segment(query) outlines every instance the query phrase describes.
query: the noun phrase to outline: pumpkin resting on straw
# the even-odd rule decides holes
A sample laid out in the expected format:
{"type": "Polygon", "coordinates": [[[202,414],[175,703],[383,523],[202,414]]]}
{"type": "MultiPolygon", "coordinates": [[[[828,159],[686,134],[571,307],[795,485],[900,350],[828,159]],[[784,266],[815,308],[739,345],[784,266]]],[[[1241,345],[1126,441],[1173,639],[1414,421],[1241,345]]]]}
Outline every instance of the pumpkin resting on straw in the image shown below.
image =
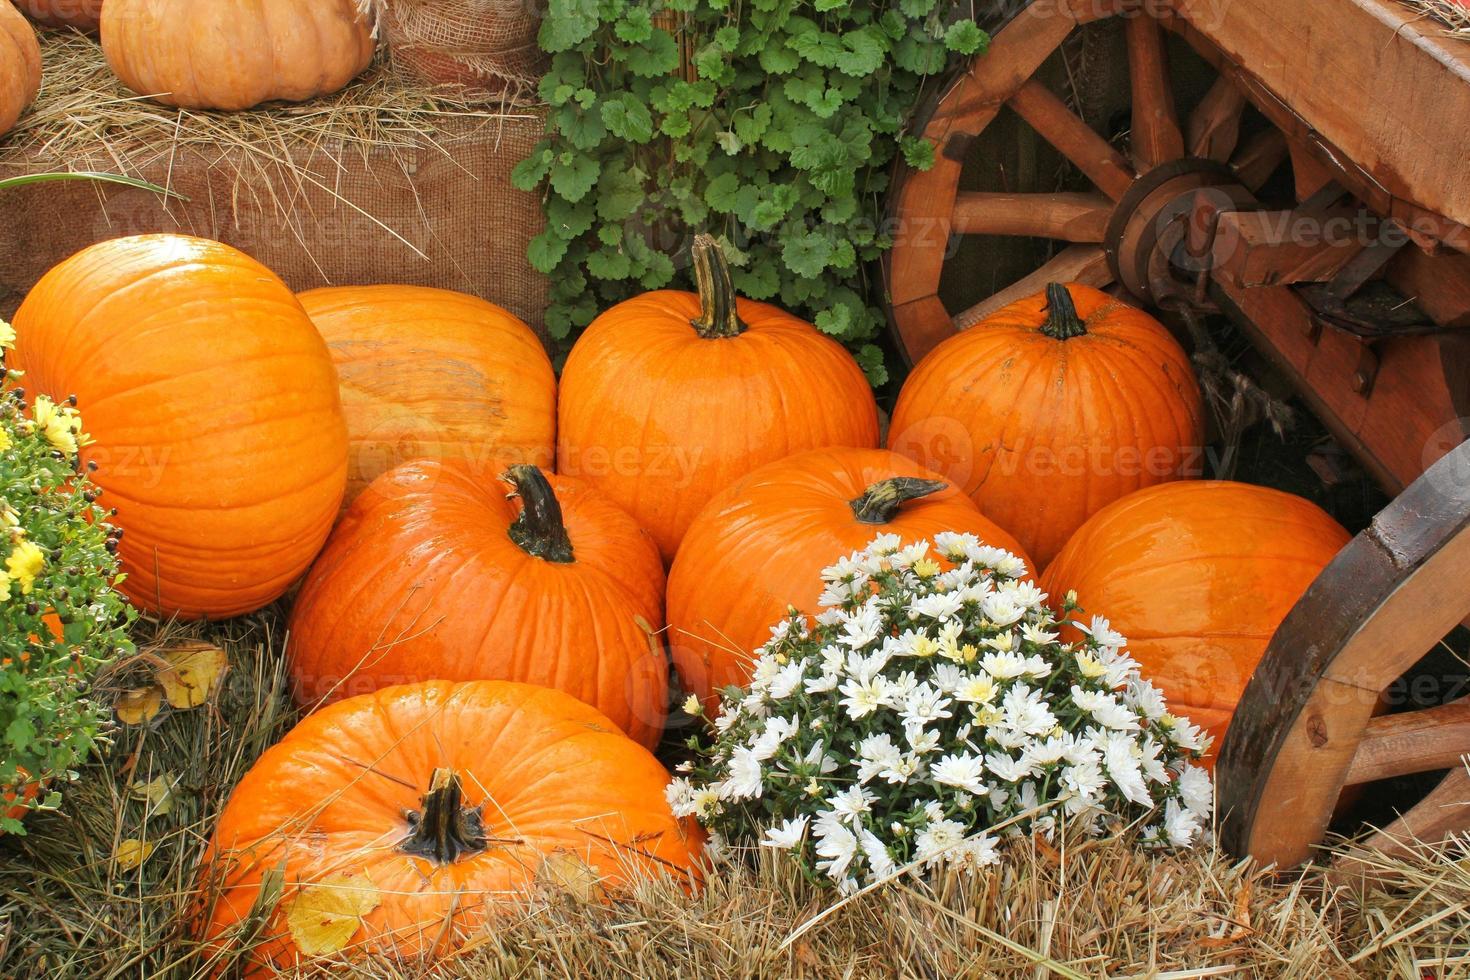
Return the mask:
{"type": "Polygon", "coordinates": [[[42,78],[42,65],[40,49],[34,30],[22,15],[6,0],[0,0],[0,136],[9,131],[38,94],[42,78]]]}

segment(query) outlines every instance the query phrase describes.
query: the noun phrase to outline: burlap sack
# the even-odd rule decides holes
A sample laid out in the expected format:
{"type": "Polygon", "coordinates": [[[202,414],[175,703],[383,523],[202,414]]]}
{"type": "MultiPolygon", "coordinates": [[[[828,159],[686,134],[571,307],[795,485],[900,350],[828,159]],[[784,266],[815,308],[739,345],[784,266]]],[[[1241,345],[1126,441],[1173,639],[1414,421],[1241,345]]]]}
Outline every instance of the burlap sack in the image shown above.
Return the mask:
{"type": "Polygon", "coordinates": [[[380,28],[395,65],[427,81],[515,99],[532,91],[544,68],[544,58],[535,41],[540,21],[537,0],[382,0],[380,28]]]}
{"type": "Polygon", "coordinates": [[[41,184],[0,192],[0,315],[9,316],[36,280],[56,262],[97,241],[130,234],[170,231],[215,238],[241,248],[277,272],[295,290],[335,284],[403,283],[436,286],[475,294],[506,307],[540,331],[548,296],[548,282],[528,265],[525,249],[543,223],[538,199],[510,187],[509,172],[542,135],[542,119],[531,116],[446,120],[430,138],[415,136],[404,145],[366,150],[303,138],[269,149],[279,162],[262,164],[269,155],[232,146],[169,145],[155,139],[134,144],[116,140],[92,153],[59,159],[23,141],[0,144],[0,176],[70,169],[122,172],[172,187],[189,201],[164,200],[147,191],[80,183],[41,184]]]}

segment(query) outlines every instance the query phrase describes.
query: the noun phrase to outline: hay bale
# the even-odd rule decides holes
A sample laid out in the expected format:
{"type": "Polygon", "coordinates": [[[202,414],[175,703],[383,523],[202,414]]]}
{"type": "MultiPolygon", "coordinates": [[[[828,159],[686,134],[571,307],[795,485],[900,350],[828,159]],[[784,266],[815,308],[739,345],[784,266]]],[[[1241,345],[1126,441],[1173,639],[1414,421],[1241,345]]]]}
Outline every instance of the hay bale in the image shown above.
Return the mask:
{"type": "Polygon", "coordinates": [[[544,68],[544,56],[535,41],[540,22],[536,7],[521,0],[386,0],[382,3],[380,26],[394,63],[410,74],[431,84],[458,87],[471,91],[520,99],[533,89],[544,68]]]}
{"type": "Polygon", "coordinates": [[[308,104],[229,114],[173,110],[132,97],[110,74],[94,41],[72,34],[46,38],[47,81],[33,110],[0,145],[0,176],[55,170],[106,170],[150,180],[190,199],[168,201],[146,191],[81,183],[38,185],[0,193],[0,315],[9,315],[37,279],[57,261],[101,239],[148,232],[181,232],[219,239],[246,251],[279,273],[293,288],[386,282],[427,285],[467,292],[498,303],[540,329],[548,297],[548,282],[528,265],[525,248],[543,224],[538,200],[510,187],[509,172],[540,138],[543,126],[539,113],[501,111],[443,96],[380,63],[346,91],[308,104]]]}

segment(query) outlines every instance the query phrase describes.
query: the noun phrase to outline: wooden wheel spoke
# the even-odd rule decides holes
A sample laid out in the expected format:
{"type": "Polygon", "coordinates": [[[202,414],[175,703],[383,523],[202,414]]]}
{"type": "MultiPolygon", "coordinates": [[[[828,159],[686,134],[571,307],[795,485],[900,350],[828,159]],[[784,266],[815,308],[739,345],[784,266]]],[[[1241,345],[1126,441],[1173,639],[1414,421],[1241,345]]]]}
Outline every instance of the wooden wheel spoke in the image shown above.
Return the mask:
{"type": "Polygon", "coordinates": [[[1239,140],[1240,123],[1247,101],[1244,93],[1225,75],[1220,75],[1188,119],[1186,143],[1189,155],[1225,162],[1230,160],[1239,140]]]}
{"type": "Polygon", "coordinates": [[[1068,108],[1064,102],[1039,81],[1033,79],[1021,87],[1010,100],[1011,107],[1046,140],[1082,171],[1101,191],[1114,200],[1121,198],[1135,178],[1135,172],[1125,157],[1068,108]]]}
{"type": "Polygon", "coordinates": [[[1371,835],[1364,843],[1366,847],[1392,855],[1408,855],[1422,846],[1431,846],[1442,843],[1452,835],[1470,828],[1470,771],[1462,764],[1452,768],[1438,786],[1414,807],[1394,821],[1371,835]]]}
{"type": "Polygon", "coordinates": [[[1101,194],[1066,193],[1043,193],[1021,194],[968,192],[958,194],[952,218],[952,230],[966,234],[1031,236],[1057,239],[1072,242],[1099,243],[1103,241],[1112,209],[1112,201],[1101,194]]]}
{"type": "Polygon", "coordinates": [[[959,330],[967,329],[991,314],[1011,303],[1042,291],[1048,283],[1057,282],[1069,283],[1076,282],[1100,288],[1113,281],[1104,250],[1098,245],[1075,245],[1061,251],[1048,262],[1031,274],[955,316],[954,323],[959,330]]]}
{"type": "Polygon", "coordinates": [[[1168,69],[1163,30],[1158,19],[1140,14],[1127,18],[1125,27],[1132,92],[1132,150],[1135,164],[1140,172],[1184,157],[1184,140],[1178,122],[1168,69]]]}
{"type": "Polygon", "coordinates": [[[1370,722],[1346,775],[1345,784],[1353,785],[1401,775],[1453,768],[1460,765],[1461,757],[1470,752],[1470,697],[1438,707],[1379,717],[1370,722]]]}

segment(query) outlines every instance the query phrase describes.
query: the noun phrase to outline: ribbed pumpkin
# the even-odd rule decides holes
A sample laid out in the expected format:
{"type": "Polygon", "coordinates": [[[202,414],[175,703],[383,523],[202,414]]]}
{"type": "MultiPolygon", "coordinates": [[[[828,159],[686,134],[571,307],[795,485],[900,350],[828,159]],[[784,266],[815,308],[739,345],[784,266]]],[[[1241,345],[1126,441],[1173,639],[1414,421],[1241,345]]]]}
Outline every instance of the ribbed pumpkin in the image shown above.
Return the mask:
{"type": "Polygon", "coordinates": [[[1075,590],[1087,614],[1105,616],[1126,639],[1145,676],[1161,688],[1174,712],[1184,715],[1216,736],[1216,750],[1245,687],[1283,617],[1350,537],[1327,513],[1303,498],[1267,488],[1225,481],[1185,481],[1141,490],[1104,508],[1085,523],[1044,574],[1041,584],[1056,603],[1069,589],[1075,590]]]}
{"type": "Polygon", "coordinates": [[[602,894],[618,891],[634,877],[670,874],[695,887],[701,837],[696,827],[674,818],[664,798],[669,775],[648,751],[624,736],[604,715],[555,690],[514,683],[434,681],[355,697],[311,715],[262,756],[236,787],[220,817],[205,864],[207,887],[219,886],[199,924],[204,939],[227,947],[258,900],[266,878],[285,884],[257,935],[267,937],[242,965],[255,974],[307,965],[314,955],[384,955],[396,959],[447,954],[481,933],[499,912],[513,912],[538,882],[602,894]]]}
{"type": "Polygon", "coordinates": [[[843,348],[810,325],[772,306],[736,297],[724,258],[712,237],[697,236],[692,252],[699,294],[667,290],[648,293],[615,306],[597,318],[577,341],[563,369],[559,407],[558,471],[581,476],[593,482],[653,534],[666,561],[671,561],[690,522],[716,492],[759,466],[803,450],[831,446],[874,447],[878,438],[876,404],[861,369],[843,348]]]}
{"type": "Polygon", "coordinates": [[[95,33],[99,26],[103,0],[14,0],[21,10],[38,23],[48,27],[68,27],[95,33]]]}
{"type": "Polygon", "coordinates": [[[0,136],[13,127],[23,111],[33,102],[39,91],[42,79],[42,63],[39,45],[33,28],[8,0],[0,0],[0,136]]]}
{"type": "Polygon", "coordinates": [[[411,681],[501,679],[554,686],[603,711],[637,741],[652,747],[660,736],[667,707],[667,671],[663,653],[647,631],[662,629],[664,576],[655,545],[627,514],[585,483],[522,466],[511,468],[505,482],[476,475],[459,463],[416,461],[396,468],[375,481],[348,510],[307,579],[291,616],[289,654],[299,699],[308,705],[411,681]],[[507,498],[507,485],[525,506],[507,498]]]}
{"type": "Polygon", "coordinates": [[[531,329],[507,310],[471,295],[427,287],[386,285],[323,288],[303,293],[298,297],[327,342],[337,368],[350,445],[348,503],[376,477],[402,463],[421,458],[463,459],[478,476],[492,481],[511,464],[551,467],[555,455],[556,379],[549,357],[531,329]]]}
{"type": "Polygon", "coordinates": [[[714,708],[720,688],[748,682],[751,653],[770,638],[770,628],[785,618],[790,607],[815,615],[822,587],[820,571],[884,533],[896,533],[906,542],[928,539],[940,531],[966,532],[1028,560],[1017,541],[979,512],[965,495],[902,455],[883,450],[831,449],[802,453],[762,467],[722,491],[691,525],[670,572],[668,598],[671,649],[683,684],[714,708]]]}
{"type": "Polygon", "coordinates": [[[915,368],[902,389],[890,426],[889,445],[960,485],[984,512],[1012,532],[1038,562],[1047,564],[1079,526],[1101,507],[1140,488],[1179,478],[1192,466],[1203,443],[1200,393],[1186,354],[1164,327],[1142,312],[1087,286],[1052,284],[1045,293],[1018,301],[938,346],[915,368]]]}
{"type": "Polygon", "coordinates": [[[274,600],[305,571],[327,537],[345,488],[347,450],[336,376],[325,344],[291,291],[269,270],[241,252],[217,242],[175,235],[153,235],[112,240],[92,246],[56,266],[34,287],[15,316],[16,352],[28,388],[60,399],[76,394],[95,444],[83,450],[124,533],[118,554],[127,577],[121,588],[134,603],[169,616],[222,618],[253,611],[274,600]]]}
{"type": "Polygon", "coordinates": [[[163,103],[188,108],[239,110],[276,100],[299,102],[341,89],[368,66],[374,54],[373,25],[356,0],[166,0],[106,0],[100,20],[102,48],[113,71],[131,90],[163,103]]]}

